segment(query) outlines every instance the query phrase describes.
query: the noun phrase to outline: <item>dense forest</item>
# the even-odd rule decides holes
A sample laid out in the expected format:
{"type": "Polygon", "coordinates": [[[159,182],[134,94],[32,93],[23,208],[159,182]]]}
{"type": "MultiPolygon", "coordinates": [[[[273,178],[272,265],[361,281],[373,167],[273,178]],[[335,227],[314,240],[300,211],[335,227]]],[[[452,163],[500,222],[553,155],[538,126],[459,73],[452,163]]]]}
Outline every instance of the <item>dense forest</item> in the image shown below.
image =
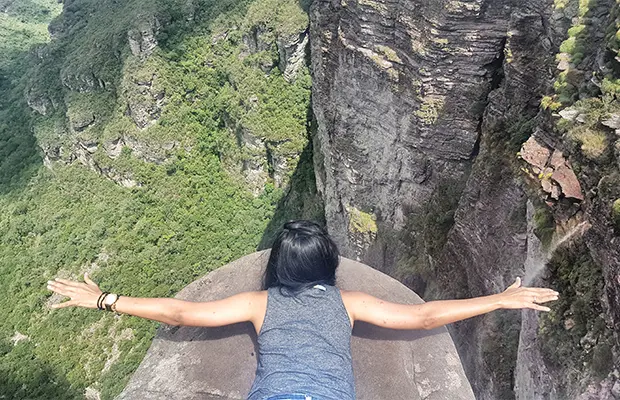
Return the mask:
{"type": "Polygon", "coordinates": [[[7,399],[69,399],[95,395],[107,400],[119,393],[149,346],[157,324],[125,316],[102,315],[84,310],[53,312],[46,306],[63,300],[45,290],[45,282],[57,276],[76,280],[87,270],[102,287],[137,296],[171,296],[205,272],[268,244],[273,231],[284,219],[300,217],[322,220],[322,207],[316,195],[308,135],[313,123],[309,117],[310,85],[305,48],[296,67],[286,69],[285,46],[305,36],[309,19],[298,3],[286,0],[236,1],[161,1],[67,0],[61,5],[55,0],[1,1],[0,6],[0,293],[0,393],[7,399]],[[294,174],[294,187],[288,184],[294,174]]]}

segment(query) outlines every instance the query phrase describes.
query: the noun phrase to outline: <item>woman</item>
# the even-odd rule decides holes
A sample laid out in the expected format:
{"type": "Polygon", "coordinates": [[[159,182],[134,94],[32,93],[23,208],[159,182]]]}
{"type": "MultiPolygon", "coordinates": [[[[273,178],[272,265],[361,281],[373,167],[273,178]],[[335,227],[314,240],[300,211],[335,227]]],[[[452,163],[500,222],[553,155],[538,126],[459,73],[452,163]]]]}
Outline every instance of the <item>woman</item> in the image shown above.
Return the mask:
{"type": "Polygon", "coordinates": [[[248,396],[249,400],[301,399],[332,400],[355,399],[350,343],[352,327],[357,320],[392,329],[431,329],[502,308],[507,309],[529,308],[546,312],[550,309],[539,304],[558,299],[558,293],[550,289],[521,287],[520,278],[502,293],[469,299],[433,301],[417,305],[406,305],[387,302],[362,292],[342,291],[335,287],[335,274],[339,259],[337,246],[321,226],[309,221],[294,221],[286,223],[273,244],[264,277],[264,290],[241,293],[221,300],[208,302],[191,302],[168,298],[134,298],[105,293],[85,274],[83,283],[60,279],[48,282],[48,289],[72,299],[51,307],[58,308],[74,306],[112,310],[173,325],[215,327],[246,321],[252,322],[258,335],[258,363],[255,380],[248,396]]]}

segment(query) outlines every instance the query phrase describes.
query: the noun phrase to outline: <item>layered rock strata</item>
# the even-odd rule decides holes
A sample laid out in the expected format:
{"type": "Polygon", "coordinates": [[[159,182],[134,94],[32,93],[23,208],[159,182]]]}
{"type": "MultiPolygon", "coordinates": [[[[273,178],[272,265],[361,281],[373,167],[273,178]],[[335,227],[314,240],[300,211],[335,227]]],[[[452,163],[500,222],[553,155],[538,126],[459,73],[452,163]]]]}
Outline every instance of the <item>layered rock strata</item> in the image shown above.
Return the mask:
{"type": "MultiPolygon", "coordinates": [[[[617,197],[617,165],[607,162],[606,148],[590,150],[595,145],[582,138],[582,146],[599,159],[576,162],[574,140],[558,132],[556,117],[539,105],[556,77],[556,69],[568,71],[568,84],[585,88],[580,97],[597,96],[598,77],[610,72],[599,26],[612,26],[618,8],[610,1],[587,3],[571,1],[411,1],[397,2],[360,0],[356,1],[316,1],[311,11],[311,35],[313,75],[313,104],[319,127],[315,140],[317,182],[325,200],[327,225],[347,256],[355,257],[395,276],[429,297],[469,297],[499,292],[525,273],[528,246],[526,203],[528,197],[537,203],[536,230],[563,233],[586,223],[590,229],[579,229],[565,238],[574,257],[587,246],[587,259],[602,267],[602,275],[594,285],[604,284],[606,296],[589,309],[601,311],[609,327],[594,335],[590,325],[583,343],[598,343],[587,348],[579,345],[574,354],[583,362],[576,374],[580,383],[562,392],[572,364],[555,365],[548,353],[541,353],[546,364],[540,367],[518,364],[541,376],[548,367],[556,379],[533,398],[549,398],[550,393],[579,396],[606,395],[616,382],[613,365],[619,366],[617,354],[611,367],[605,358],[592,358],[593,347],[604,348],[612,326],[617,326],[618,283],[617,229],[612,227],[610,205],[617,197]],[[579,71],[575,67],[577,57],[555,57],[572,23],[588,24],[588,47],[579,71]],[[597,386],[597,374],[606,378],[597,386]]],[[[531,392],[513,389],[520,329],[529,334],[527,341],[543,348],[558,336],[533,325],[531,312],[522,325],[520,312],[500,312],[453,325],[452,333],[474,391],[479,399],[527,398],[531,392]]],[[[555,286],[567,284],[556,270],[538,284],[555,286]]],[[[600,124],[614,130],[614,115],[602,115],[600,124]]],[[[615,141],[612,133],[593,137],[611,144],[615,141]]],[[[562,289],[572,298],[575,282],[562,289]]],[[[559,266],[564,261],[548,256],[559,266]]],[[[567,83],[556,80],[556,89],[567,83]]]]}

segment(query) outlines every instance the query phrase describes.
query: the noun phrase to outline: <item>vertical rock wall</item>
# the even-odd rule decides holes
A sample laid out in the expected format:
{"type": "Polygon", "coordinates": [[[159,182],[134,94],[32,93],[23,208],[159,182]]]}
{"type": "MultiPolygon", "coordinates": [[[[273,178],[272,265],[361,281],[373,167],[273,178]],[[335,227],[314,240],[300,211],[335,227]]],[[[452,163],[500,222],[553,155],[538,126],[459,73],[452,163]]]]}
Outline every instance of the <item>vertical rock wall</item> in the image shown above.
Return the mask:
{"type": "MultiPolygon", "coordinates": [[[[527,224],[544,225],[541,215],[525,216],[528,197],[542,210],[547,192],[550,218],[570,227],[575,218],[592,221],[592,229],[582,238],[581,230],[570,251],[575,261],[583,249],[590,252],[584,265],[602,265],[602,275],[586,274],[596,285],[604,285],[605,297],[587,310],[601,312],[610,327],[595,334],[590,323],[584,344],[576,344],[575,351],[583,365],[570,375],[571,363],[557,364],[548,353],[554,342],[570,348],[569,339],[549,332],[549,318],[564,321],[569,317],[552,315],[538,326],[538,316],[527,312],[522,323],[520,312],[500,312],[455,324],[450,329],[478,399],[545,398],[608,396],[616,380],[606,358],[593,353],[607,347],[618,300],[618,254],[613,244],[617,234],[610,226],[608,205],[617,197],[612,170],[589,165],[573,174],[571,141],[557,132],[554,117],[539,105],[556,77],[556,54],[574,20],[571,16],[584,1],[430,1],[315,1],[311,10],[311,37],[313,84],[313,108],[318,122],[315,159],[318,186],[325,201],[327,225],[347,256],[358,258],[397,277],[429,299],[479,296],[500,291],[524,274],[527,254],[536,244],[527,233],[527,224]],[[551,181],[535,176],[534,183],[526,178],[518,158],[521,144],[530,136],[541,142],[570,175],[557,173],[551,181]],[[569,375],[576,383],[564,391],[569,375]],[[543,385],[536,392],[531,385],[543,385]],[[515,374],[520,383],[515,390],[515,374]]],[[[613,19],[613,1],[591,3],[585,17],[594,29],[588,44],[593,49],[602,47],[604,27],[613,19]]],[[[586,70],[567,75],[590,89],[608,57],[590,50],[595,55],[585,57],[586,70]]],[[[534,283],[559,287],[562,257],[549,254],[555,272],[534,283]]],[[[537,230],[560,228],[537,226],[537,230]]],[[[576,290],[570,284],[566,293],[576,290]]]]}
{"type": "Polygon", "coordinates": [[[317,159],[317,180],[326,201],[326,213],[329,229],[341,245],[346,255],[370,261],[374,265],[389,271],[395,264],[393,243],[389,243],[388,234],[404,229],[410,211],[421,207],[444,180],[464,181],[477,149],[480,122],[488,94],[497,83],[510,13],[508,1],[404,1],[398,2],[367,0],[344,1],[315,1],[311,10],[311,37],[313,80],[313,104],[319,127],[315,147],[321,154],[317,159]],[[352,228],[348,208],[360,210],[378,223],[379,235],[361,235],[352,228]]]}

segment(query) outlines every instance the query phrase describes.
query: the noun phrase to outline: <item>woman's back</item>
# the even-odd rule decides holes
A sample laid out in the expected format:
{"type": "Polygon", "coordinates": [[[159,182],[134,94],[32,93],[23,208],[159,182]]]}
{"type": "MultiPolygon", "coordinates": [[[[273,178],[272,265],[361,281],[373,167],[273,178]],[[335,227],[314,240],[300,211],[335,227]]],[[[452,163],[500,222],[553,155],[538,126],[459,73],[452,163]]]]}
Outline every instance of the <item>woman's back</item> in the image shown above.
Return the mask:
{"type": "Polygon", "coordinates": [[[320,399],[346,400],[355,398],[353,373],[350,347],[351,333],[351,324],[339,291],[336,287],[328,285],[318,285],[293,295],[277,288],[268,289],[267,311],[258,338],[259,351],[258,364],[255,381],[248,397],[249,400],[262,399],[284,393],[293,393],[313,395],[320,399]]]}

